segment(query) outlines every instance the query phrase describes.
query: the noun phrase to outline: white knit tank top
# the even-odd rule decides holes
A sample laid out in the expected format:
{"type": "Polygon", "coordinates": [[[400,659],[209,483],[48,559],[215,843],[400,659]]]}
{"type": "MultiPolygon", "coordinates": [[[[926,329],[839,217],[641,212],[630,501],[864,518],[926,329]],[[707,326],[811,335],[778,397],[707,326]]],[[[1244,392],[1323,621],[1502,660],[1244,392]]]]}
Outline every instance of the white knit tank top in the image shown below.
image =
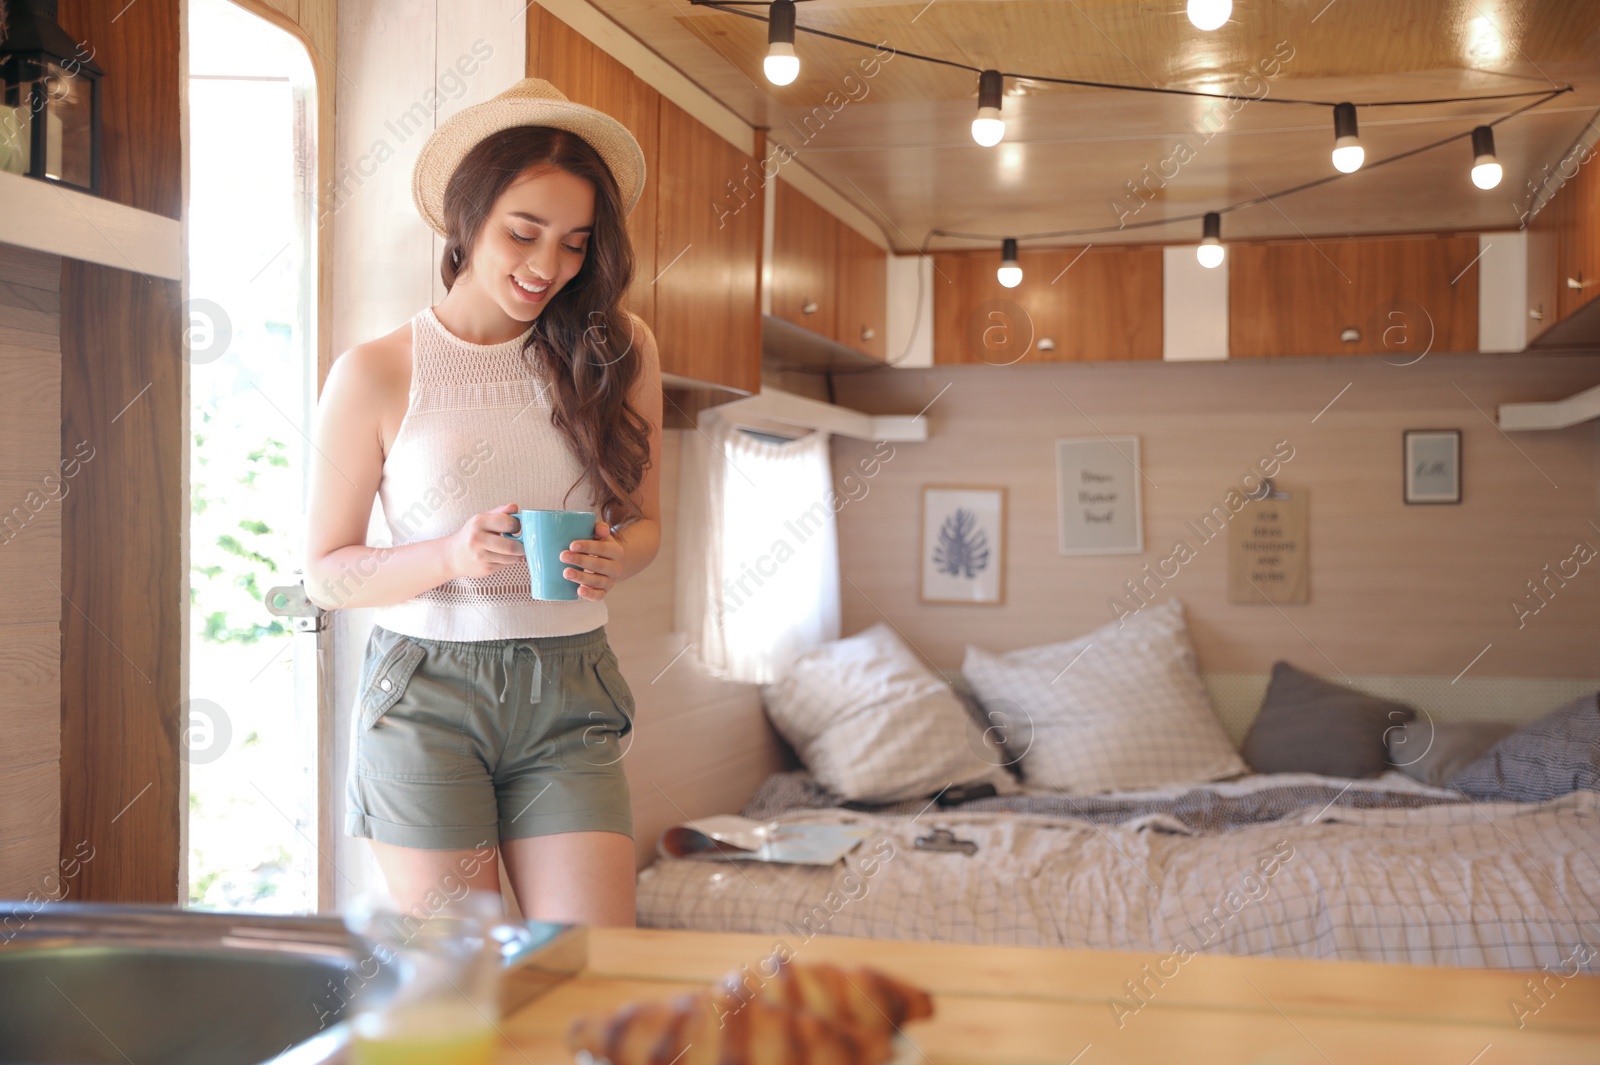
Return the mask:
{"type": "MultiPolygon", "coordinates": [[[[517,338],[493,345],[471,344],[451,334],[429,306],[412,317],[412,372],[408,409],[383,466],[379,496],[393,546],[446,537],[458,531],[470,516],[511,502],[523,509],[596,510],[583,469],[552,420],[547,384],[520,354],[533,325],[517,338]]],[[[455,578],[404,602],[375,608],[375,623],[392,631],[421,638],[466,641],[574,634],[591,631],[608,620],[606,602],[532,600],[527,562],[521,559],[489,576],[455,578]]]]}

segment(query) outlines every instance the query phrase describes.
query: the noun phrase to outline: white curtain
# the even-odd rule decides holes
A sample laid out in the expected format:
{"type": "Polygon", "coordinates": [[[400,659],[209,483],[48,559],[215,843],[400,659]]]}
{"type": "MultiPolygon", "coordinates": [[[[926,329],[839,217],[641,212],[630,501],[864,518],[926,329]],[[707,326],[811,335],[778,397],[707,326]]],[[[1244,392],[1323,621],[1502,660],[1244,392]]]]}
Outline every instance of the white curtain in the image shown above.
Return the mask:
{"type": "Polygon", "coordinates": [[[687,634],[695,653],[711,674],[727,679],[763,684],[776,680],[795,656],[824,642],[839,639],[840,605],[838,549],[828,434],[820,431],[780,444],[753,437],[713,410],[701,413],[698,430],[684,432],[680,476],[676,613],[677,628],[687,634]]]}

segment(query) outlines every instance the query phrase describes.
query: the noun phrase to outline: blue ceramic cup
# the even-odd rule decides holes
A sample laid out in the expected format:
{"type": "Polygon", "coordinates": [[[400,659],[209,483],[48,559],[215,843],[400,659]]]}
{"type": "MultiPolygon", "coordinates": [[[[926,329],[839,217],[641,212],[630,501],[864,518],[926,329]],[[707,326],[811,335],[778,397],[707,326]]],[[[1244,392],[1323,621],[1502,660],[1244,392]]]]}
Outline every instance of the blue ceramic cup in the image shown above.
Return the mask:
{"type": "Polygon", "coordinates": [[[571,564],[561,561],[560,554],[569,549],[572,541],[595,539],[596,516],[591,512],[562,510],[519,510],[510,514],[519,521],[519,532],[501,534],[523,543],[529,569],[531,597],[537,600],[578,600],[579,583],[563,576],[563,571],[571,564]]]}

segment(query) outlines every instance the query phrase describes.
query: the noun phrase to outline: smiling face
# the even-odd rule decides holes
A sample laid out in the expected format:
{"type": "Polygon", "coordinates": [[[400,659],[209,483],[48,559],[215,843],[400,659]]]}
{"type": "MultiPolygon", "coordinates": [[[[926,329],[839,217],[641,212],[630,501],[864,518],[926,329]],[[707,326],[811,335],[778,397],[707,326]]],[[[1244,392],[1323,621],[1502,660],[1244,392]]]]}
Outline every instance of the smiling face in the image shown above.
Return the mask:
{"type": "Polygon", "coordinates": [[[578,273],[588,254],[594,218],[594,189],[588,180],[558,169],[522,173],[500,194],[484,220],[475,245],[469,270],[462,277],[483,290],[513,319],[528,322],[538,317],[556,294],[578,273]]]}

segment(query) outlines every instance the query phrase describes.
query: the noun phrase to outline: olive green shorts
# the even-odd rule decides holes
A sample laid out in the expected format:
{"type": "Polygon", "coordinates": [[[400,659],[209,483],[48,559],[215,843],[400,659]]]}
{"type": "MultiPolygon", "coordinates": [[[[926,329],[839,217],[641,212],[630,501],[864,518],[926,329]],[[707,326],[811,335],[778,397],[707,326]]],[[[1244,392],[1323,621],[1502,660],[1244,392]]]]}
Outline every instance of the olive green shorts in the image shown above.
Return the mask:
{"type": "Polygon", "coordinates": [[[602,626],[581,634],[484,641],[447,641],[406,636],[378,626],[372,630],[363,666],[348,780],[347,833],[401,846],[437,849],[475,849],[505,839],[592,829],[633,835],[630,792],[621,762],[636,706],[602,626]]]}

